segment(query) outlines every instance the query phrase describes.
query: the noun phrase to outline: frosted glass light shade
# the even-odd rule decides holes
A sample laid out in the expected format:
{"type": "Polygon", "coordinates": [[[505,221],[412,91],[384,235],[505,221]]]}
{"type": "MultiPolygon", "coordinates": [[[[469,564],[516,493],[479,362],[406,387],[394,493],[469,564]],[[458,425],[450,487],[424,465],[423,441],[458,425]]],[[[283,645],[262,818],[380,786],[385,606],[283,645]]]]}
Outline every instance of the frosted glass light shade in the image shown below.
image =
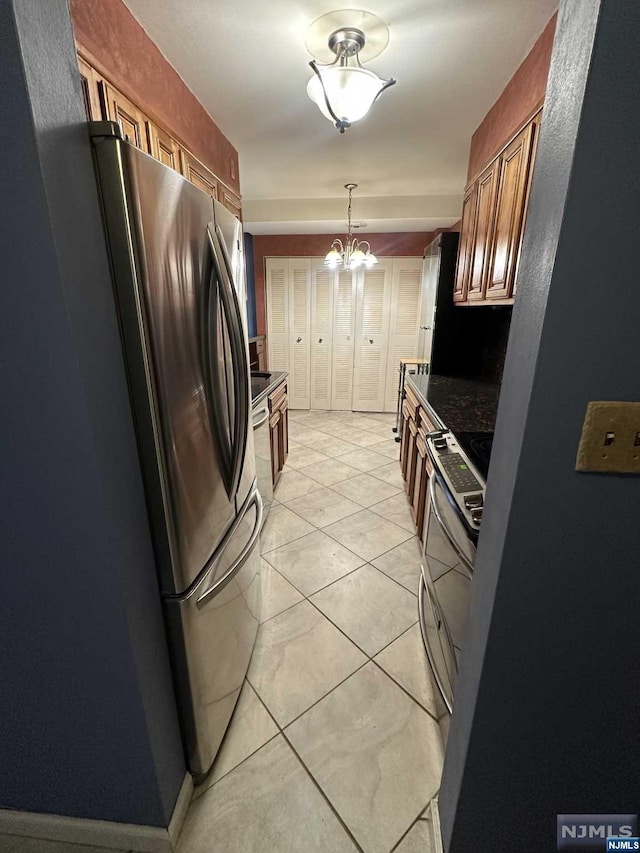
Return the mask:
{"type": "MultiPolygon", "coordinates": [[[[366,115],[380,91],[384,88],[386,82],[370,71],[358,67],[331,66],[318,68],[331,106],[337,118],[352,123],[361,119],[366,115]]],[[[327,107],[321,81],[315,73],[308,83],[307,93],[311,100],[315,102],[324,116],[333,123],[334,121],[327,107]]]]}

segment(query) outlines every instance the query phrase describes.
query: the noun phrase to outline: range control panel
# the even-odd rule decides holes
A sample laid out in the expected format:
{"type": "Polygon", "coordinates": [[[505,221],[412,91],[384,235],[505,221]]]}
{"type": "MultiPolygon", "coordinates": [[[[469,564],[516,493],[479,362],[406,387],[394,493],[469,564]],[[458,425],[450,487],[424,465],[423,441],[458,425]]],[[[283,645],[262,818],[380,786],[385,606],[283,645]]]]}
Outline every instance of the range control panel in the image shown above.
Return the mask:
{"type": "Polygon", "coordinates": [[[446,483],[452,499],[473,529],[479,530],[483,512],[485,483],[451,432],[444,431],[428,435],[427,442],[430,456],[434,465],[446,483]]]}

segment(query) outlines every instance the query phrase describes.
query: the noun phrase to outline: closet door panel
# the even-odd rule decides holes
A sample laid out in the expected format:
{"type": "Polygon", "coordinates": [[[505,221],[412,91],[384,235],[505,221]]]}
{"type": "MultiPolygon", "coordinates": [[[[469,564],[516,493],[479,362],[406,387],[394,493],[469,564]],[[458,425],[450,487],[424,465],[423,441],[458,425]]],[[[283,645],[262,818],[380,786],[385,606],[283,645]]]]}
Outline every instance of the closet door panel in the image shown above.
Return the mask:
{"type": "Polygon", "coordinates": [[[288,258],[266,258],[267,330],[268,364],[270,370],[275,371],[280,370],[289,372],[289,311],[288,258]]]}
{"type": "Polygon", "coordinates": [[[393,263],[387,362],[385,386],[385,411],[396,411],[400,358],[413,358],[417,356],[421,302],[423,259],[418,258],[394,258],[393,263]]]}
{"type": "Polygon", "coordinates": [[[357,277],[353,271],[342,270],[335,273],[334,286],[332,367],[331,402],[331,410],[352,410],[355,335],[356,295],[357,277]]]}
{"type": "Polygon", "coordinates": [[[356,319],[356,340],[354,374],[353,407],[354,411],[383,411],[385,402],[385,384],[387,361],[389,317],[392,271],[392,261],[388,259],[379,259],[379,263],[372,269],[358,270],[356,319]]]}
{"type": "Polygon", "coordinates": [[[322,259],[312,259],[311,266],[311,374],[311,409],[331,409],[332,326],[334,281],[336,273],[325,266],[322,259]]]}
{"type": "Polygon", "coordinates": [[[307,258],[289,258],[289,349],[290,353],[289,366],[289,404],[292,409],[310,409],[310,318],[311,288],[311,260],[307,258]]]}

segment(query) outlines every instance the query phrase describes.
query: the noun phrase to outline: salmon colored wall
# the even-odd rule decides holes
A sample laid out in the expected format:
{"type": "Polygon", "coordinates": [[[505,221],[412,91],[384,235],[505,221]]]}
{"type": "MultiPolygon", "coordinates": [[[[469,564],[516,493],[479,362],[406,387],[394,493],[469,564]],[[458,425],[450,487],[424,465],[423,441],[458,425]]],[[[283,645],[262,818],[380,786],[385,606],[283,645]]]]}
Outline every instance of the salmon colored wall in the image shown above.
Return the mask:
{"type": "Polygon", "coordinates": [[[169,131],[222,180],[239,193],[238,153],[130,12],[121,0],[70,0],[71,15],[77,44],[88,52],[97,70],[146,114],[169,131]]]}
{"type": "MultiPolygon", "coordinates": [[[[323,257],[328,251],[334,236],[323,234],[305,235],[253,235],[256,309],[256,322],[258,335],[266,335],[265,263],[265,257],[323,257]]],[[[435,236],[435,232],[399,232],[401,233],[362,234],[362,239],[369,241],[373,252],[378,256],[422,256],[425,249],[435,236]]]]}
{"type": "Polygon", "coordinates": [[[467,180],[471,181],[490,163],[511,138],[544,101],[557,15],[553,15],[535,44],[473,135],[471,142],[467,180]]]}

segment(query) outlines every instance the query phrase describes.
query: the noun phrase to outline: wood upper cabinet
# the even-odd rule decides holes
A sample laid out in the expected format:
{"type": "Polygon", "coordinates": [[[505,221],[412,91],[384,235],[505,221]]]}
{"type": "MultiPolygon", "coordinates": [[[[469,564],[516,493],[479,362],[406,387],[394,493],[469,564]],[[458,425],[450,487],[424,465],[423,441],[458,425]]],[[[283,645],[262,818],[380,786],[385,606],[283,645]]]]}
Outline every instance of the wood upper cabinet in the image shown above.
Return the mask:
{"type": "Polygon", "coordinates": [[[226,209],[234,214],[240,221],[242,220],[241,209],[241,201],[239,197],[232,192],[226,187],[219,185],[219,192],[220,194],[219,199],[226,209]]]}
{"type": "Polygon", "coordinates": [[[490,253],[490,244],[497,191],[498,167],[498,162],[494,161],[480,177],[477,183],[476,218],[473,243],[471,249],[470,271],[467,297],[468,301],[484,299],[490,253]]]}
{"type": "Polygon", "coordinates": [[[180,155],[181,165],[181,172],[189,181],[215,199],[219,199],[219,183],[215,176],[196,158],[186,150],[181,149],[180,155]]]}
{"type": "Polygon", "coordinates": [[[158,160],[168,167],[180,172],[180,147],[176,141],[167,133],[161,129],[151,121],[147,121],[146,125],[150,152],[154,158],[158,160]]]}
{"type": "Polygon", "coordinates": [[[464,193],[459,249],[453,297],[455,303],[474,304],[509,303],[513,301],[522,237],[525,224],[541,118],[540,110],[512,140],[464,193]]]}
{"type": "Polygon", "coordinates": [[[99,83],[102,100],[105,106],[107,118],[112,121],[117,122],[120,126],[124,139],[147,153],[150,153],[146,124],[147,118],[136,106],[117,90],[104,80],[99,83]]]}
{"type": "Polygon", "coordinates": [[[495,217],[491,247],[489,268],[486,285],[486,298],[491,299],[508,299],[512,294],[517,260],[521,242],[528,183],[528,176],[535,131],[535,125],[529,124],[507,147],[498,159],[498,187],[495,217]]]}
{"type": "Polygon", "coordinates": [[[100,101],[99,86],[99,78],[95,71],[79,54],[77,58],[84,105],[86,116],[88,121],[98,121],[103,118],[100,101]]]}
{"type": "Polygon", "coordinates": [[[454,302],[466,302],[471,268],[472,252],[474,242],[476,214],[476,185],[472,184],[465,192],[463,202],[460,237],[453,297],[454,302]]]}

